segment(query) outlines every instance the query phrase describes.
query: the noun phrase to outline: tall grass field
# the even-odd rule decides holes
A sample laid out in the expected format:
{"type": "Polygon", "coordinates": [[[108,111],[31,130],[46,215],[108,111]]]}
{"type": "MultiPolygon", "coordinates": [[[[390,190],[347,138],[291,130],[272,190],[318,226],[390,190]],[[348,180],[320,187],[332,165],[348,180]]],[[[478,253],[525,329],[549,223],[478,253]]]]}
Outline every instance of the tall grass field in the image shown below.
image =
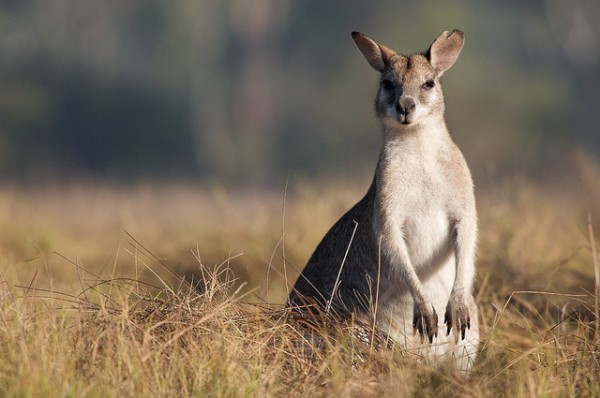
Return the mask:
{"type": "Polygon", "coordinates": [[[469,377],[426,365],[399,348],[363,336],[369,325],[312,325],[287,313],[283,305],[288,291],[322,235],[366,190],[370,181],[325,182],[290,181],[279,190],[237,189],[185,184],[118,186],[88,184],[0,188],[0,397],[319,397],[458,396],[497,397],[600,396],[599,252],[600,248],[600,168],[589,160],[582,160],[576,176],[568,181],[539,183],[525,178],[494,179],[477,189],[480,231],[476,286],[482,341],[479,355],[469,377]],[[305,337],[310,333],[323,335],[316,348],[305,337]]]}

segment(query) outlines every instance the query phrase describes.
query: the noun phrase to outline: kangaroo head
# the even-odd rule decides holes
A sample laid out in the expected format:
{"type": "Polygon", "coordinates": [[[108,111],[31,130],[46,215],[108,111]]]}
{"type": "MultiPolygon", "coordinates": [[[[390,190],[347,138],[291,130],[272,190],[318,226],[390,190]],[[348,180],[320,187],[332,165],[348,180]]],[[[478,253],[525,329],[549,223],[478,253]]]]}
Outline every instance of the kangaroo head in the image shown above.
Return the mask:
{"type": "Polygon", "coordinates": [[[451,32],[442,32],[426,52],[407,56],[398,54],[387,47],[376,42],[359,32],[353,32],[352,36],[357,46],[370,65],[381,74],[380,84],[375,103],[377,116],[385,126],[392,128],[415,126],[429,117],[442,117],[444,110],[444,99],[439,80],[443,73],[453,65],[458,57],[464,42],[464,36],[461,31],[456,29],[451,32]]]}

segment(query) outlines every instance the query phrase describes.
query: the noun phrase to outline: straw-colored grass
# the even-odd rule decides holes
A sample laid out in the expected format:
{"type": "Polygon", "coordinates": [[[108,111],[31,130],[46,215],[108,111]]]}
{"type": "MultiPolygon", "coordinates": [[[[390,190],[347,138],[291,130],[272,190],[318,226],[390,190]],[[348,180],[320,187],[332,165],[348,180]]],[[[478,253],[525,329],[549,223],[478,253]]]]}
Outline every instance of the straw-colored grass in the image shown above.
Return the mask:
{"type": "Polygon", "coordinates": [[[476,290],[483,341],[479,356],[469,379],[425,366],[398,348],[366,341],[358,325],[309,325],[282,308],[287,289],[284,276],[291,282],[326,229],[362,192],[368,184],[321,186],[293,182],[286,193],[237,192],[183,186],[120,188],[79,185],[68,188],[3,188],[0,197],[0,396],[89,396],[93,397],[184,396],[252,397],[257,396],[600,396],[600,337],[596,278],[599,223],[594,221],[594,211],[599,208],[600,196],[594,189],[598,170],[589,165],[573,184],[582,190],[540,187],[530,181],[514,179],[493,183],[477,192],[481,229],[476,290]]]}

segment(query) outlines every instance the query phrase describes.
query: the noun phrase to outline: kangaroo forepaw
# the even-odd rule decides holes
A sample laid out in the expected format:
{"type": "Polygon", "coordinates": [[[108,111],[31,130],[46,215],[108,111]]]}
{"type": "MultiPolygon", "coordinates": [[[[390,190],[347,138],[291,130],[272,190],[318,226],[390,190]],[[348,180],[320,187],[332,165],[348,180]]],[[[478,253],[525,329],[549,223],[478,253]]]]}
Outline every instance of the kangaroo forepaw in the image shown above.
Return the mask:
{"type": "Polygon", "coordinates": [[[433,337],[437,337],[438,329],[438,316],[433,305],[423,306],[421,310],[417,305],[414,310],[413,325],[413,335],[418,331],[421,338],[421,343],[423,343],[425,334],[427,335],[430,345],[433,341],[433,337]],[[432,308],[429,312],[428,308],[432,308]]]}
{"type": "Polygon", "coordinates": [[[461,339],[465,340],[466,330],[470,328],[470,316],[466,301],[463,297],[455,297],[452,294],[447,306],[444,318],[444,323],[447,327],[447,335],[449,335],[453,327],[456,334],[456,341],[458,341],[458,334],[460,330],[461,339]]]}

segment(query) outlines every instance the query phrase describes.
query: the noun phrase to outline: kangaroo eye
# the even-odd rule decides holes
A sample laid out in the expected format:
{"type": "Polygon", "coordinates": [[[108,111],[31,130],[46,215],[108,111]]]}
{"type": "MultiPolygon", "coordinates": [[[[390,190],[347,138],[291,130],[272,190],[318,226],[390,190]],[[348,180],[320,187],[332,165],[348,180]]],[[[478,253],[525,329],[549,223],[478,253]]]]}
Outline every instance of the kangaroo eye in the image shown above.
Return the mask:
{"type": "Polygon", "coordinates": [[[427,80],[422,86],[423,89],[428,90],[434,87],[435,86],[435,82],[432,80],[427,80]]]}
{"type": "Polygon", "coordinates": [[[383,80],[381,84],[381,87],[386,91],[391,91],[394,89],[394,85],[391,81],[387,80],[383,80]]]}

